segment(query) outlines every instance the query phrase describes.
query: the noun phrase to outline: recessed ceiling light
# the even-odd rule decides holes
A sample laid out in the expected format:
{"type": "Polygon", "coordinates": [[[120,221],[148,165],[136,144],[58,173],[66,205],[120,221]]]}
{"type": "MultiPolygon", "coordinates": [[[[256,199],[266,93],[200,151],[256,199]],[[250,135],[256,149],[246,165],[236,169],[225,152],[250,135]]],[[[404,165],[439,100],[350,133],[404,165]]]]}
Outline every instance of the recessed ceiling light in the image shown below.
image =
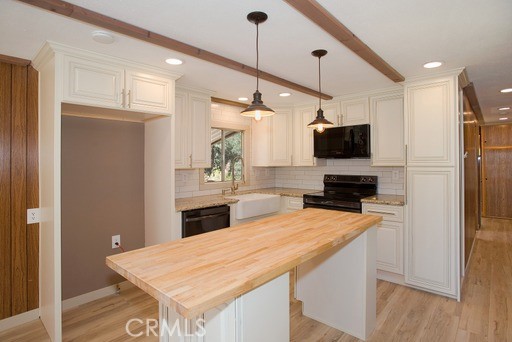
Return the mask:
{"type": "Polygon", "coordinates": [[[501,121],[504,120],[508,120],[508,118],[506,117],[502,117],[498,119],[501,121]]]}
{"type": "Polygon", "coordinates": [[[249,99],[246,97],[239,97],[238,100],[241,101],[246,101],[249,99]]]}
{"type": "Polygon", "coordinates": [[[286,97],[291,96],[291,93],[285,92],[281,93],[278,95],[281,97],[286,97]]]}
{"type": "Polygon", "coordinates": [[[96,42],[104,44],[112,44],[115,40],[114,36],[111,34],[107,32],[103,31],[93,31],[92,34],[92,39],[96,42]]]}
{"type": "Polygon", "coordinates": [[[426,63],[423,66],[423,67],[428,69],[440,67],[443,63],[439,61],[434,61],[426,63]]]}
{"type": "Polygon", "coordinates": [[[508,93],[512,92],[512,88],[506,88],[499,91],[502,93],[508,93]]]}
{"type": "Polygon", "coordinates": [[[510,110],[510,107],[501,107],[497,109],[500,111],[510,110]]]}
{"type": "Polygon", "coordinates": [[[179,65],[183,64],[183,61],[179,59],[175,58],[169,58],[165,60],[165,62],[171,65],[179,65]]]}

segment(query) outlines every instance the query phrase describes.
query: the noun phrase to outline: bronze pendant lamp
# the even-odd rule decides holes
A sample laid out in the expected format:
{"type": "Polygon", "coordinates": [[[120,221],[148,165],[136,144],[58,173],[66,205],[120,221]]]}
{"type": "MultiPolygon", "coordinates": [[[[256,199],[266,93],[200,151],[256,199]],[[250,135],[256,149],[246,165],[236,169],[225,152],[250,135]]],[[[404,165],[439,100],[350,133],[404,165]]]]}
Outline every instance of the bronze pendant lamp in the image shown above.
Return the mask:
{"type": "Polygon", "coordinates": [[[257,81],[256,90],[253,95],[253,100],[251,104],[244,110],[241,113],[242,116],[254,118],[257,121],[261,120],[262,117],[274,115],[275,113],[272,109],[266,106],[261,99],[262,95],[259,91],[259,30],[258,28],[260,23],[262,23],[266,21],[268,17],[266,13],[262,12],[252,12],[247,15],[248,21],[256,25],[256,72],[257,81]]]}
{"type": "Polygon", "coordinates": [[[323,110],[321,108],[321,78],[320,59],[327,54],[327,50],[314,50],[311,54],[319,59],[318,60],[319,86],[319,108],[315,120],[308,124],[308,128],[316,129],[317,132],[321,133],[327,128],[335,127],[334,124],[326,119],[323,114],[323,110]]]}

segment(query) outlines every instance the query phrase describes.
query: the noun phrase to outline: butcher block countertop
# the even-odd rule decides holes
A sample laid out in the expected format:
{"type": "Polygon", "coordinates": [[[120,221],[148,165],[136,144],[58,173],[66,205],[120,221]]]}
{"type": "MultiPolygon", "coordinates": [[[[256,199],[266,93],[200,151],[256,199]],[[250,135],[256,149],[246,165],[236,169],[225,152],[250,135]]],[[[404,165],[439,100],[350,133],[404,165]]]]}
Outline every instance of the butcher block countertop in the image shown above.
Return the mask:
{"type": "Polygon", "coordinates": [[[379,216],[309,208],[290,213],[279,215],[208,233],[107,257],[106,262],[108,266],[159,301],[172,308],[186,318],[193,318],[217,306],[252,290],[333,247],[346,244],[382,220],[379,216]]]}
{"type": "MultiPolygon", "coordinates": [[[[210,195],[175,199],[175,205],[176,211],[180,211],[197,209],[220,205],[231,204],[238,202],[238,199],[227,198],[234,195],[230,194],[224,195],[210,195]]],[[[306,189],[284,188],[276,187],[278,188],[266,188],[251,190],[237,191],[236,195],[239,195],[251,193],[273,194],[282,196],[297,197],[302,198],[303,195],[309,193],[317,192],[319,190],[306,189]]]]}

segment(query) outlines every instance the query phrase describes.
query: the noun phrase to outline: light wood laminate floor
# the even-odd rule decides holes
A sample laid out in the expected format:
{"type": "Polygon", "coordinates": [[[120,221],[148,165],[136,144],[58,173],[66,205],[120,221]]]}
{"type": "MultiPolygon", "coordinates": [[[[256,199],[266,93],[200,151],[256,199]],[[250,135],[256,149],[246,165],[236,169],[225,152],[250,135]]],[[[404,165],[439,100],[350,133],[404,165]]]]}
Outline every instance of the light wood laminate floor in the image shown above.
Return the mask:
{"type": "MultiPolygon", "coordinates": [[[[378,281],[377,326],[369,341],[512,341],[512,221],[500,219],[483,219],[483,229],[478,233],[470,267],[463,286],[461,303],[446,298],[382,281],[378,281]]],[[[131,318],[158,318],[157,302],[138,289],[131,288],[118,295],[111,296],[68,311],[63,315],[64,341],[125,341],[132,340],[125,332],[125,323],[131,318]]],[[[301,303],[292,301],[291,308],[291,333],[292,341],[300,342],[313,341],[358,341],[352,337],[301,315],[301,303]]],[[[0,341],[50,341],[40,321],[34,322],[0,333],[0,341]]],[[[157,341],[156,337],[135,339],[143,341],[157,341]]],[[[132,329],[135,333],[142,330],[132,329]]]]}

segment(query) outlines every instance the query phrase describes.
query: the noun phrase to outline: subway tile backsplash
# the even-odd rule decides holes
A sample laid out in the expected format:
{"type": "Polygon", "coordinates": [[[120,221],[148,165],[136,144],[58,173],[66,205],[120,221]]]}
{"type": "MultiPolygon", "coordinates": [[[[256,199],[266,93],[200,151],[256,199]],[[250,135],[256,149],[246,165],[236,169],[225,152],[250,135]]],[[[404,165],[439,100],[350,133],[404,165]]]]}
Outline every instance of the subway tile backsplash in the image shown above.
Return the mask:
{"type": "MultiPolygon", "coordinates": [[[[246,186],[240,186],[239,190],[249,190],[268,187],[280,187],[310,189],[323,190],[323,174],[370,175],[379,176],[378,193],[383,194],[391,194],[404,195],[404,167],[372,167],[370,160],[346,159],[332,159],[327,161],[327,166],[305,167],[289,167],[261,168],[255,167],[251,168],[250,179],[250,185],[246,186]],[[393,179],[393,171],[398,171],[398,179],[393,179]]],[[[199,190],[199,184],[200,170],[176,170],[176,198],[192,197],[205,195],[220,194],[222,190],[199,190]]]]}

